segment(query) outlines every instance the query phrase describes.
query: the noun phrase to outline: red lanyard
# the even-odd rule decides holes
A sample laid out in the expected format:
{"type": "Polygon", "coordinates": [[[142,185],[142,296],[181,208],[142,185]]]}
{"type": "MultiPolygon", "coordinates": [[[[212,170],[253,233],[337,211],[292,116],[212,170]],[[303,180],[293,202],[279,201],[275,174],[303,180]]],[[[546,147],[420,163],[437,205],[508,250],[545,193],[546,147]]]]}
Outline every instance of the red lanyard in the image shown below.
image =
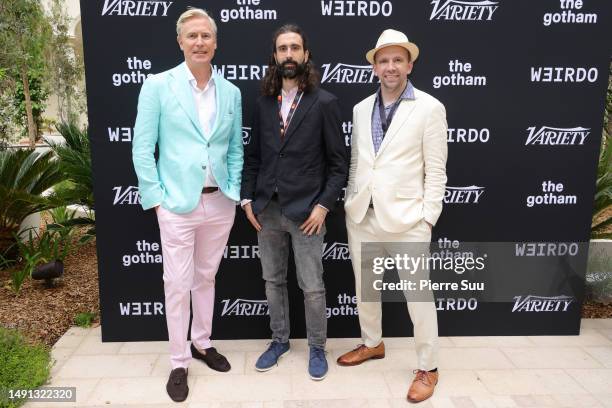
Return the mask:
{"type": "Polygon", "coordinates": [[[285,132],[288,127],[303,94],[303,93],[300,89],[296,94],[294,98],[287,116],[287,120],[284,122],[281,111],[282,107],[282,94],[279,94],[277,98],[278,104],[278,109],[280,129],[281,141],[284,137],[285,132]]]}

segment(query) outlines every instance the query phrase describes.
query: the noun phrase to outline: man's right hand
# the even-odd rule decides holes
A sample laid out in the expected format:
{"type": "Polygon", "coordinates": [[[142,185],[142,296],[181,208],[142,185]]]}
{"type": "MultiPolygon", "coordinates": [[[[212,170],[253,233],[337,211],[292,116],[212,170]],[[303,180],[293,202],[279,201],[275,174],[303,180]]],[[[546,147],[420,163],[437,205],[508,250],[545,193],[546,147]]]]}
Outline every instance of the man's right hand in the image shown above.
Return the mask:
{"type": "Polygon", "coordinates": [[[244,204],[243,208],[246,214],[247,218],[254,228],[259,232],[262,228],[253,212],[251,205],[251,202],[244,204]]]}

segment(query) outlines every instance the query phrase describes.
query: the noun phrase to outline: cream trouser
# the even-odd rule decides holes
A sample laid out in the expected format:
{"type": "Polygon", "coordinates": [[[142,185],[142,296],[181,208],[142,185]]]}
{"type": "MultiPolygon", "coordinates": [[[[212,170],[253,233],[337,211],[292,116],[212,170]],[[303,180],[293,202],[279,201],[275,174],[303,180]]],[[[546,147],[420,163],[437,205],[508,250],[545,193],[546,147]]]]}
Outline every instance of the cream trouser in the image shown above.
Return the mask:
{"type": "MultiPolygon", "coordinates": [[[[425,220],[422,220],[409,230],[401,233],[391,233],[382,229],[376,219],[372,209],[368,209],[366,216],[361,223],[357,224],[346,218],[349,247],[355,278],[358,311],[362,340],[367,347],[376,347],[382,340],[382,306],[381,301],[362,301],[362,261],[371,263],[374,256],[394,256],[399,246],[390,245],[368,246],[368,248],[375,247],[380,249],[367,250],[367,254],[363,254],[367,259],[362,259],[361,243],[378,242],[392,243],[397,242],[415,242],[428,243],[431,239],[431,231],[425,220]]],[[[414,327],[414,336],[419,369],[424,370],[431,370],[437,367],[438,330],[436,308],[431,294],[431,301],[407,302],[408,311],[414,327]]],[[[423,300],[423,293],[419,293],[419,298],[423,300]]],[[[369,294],[366,300],[372,300],[369,294]]],[[[370,281],[368,277],[363,281],[370,281]]]]}

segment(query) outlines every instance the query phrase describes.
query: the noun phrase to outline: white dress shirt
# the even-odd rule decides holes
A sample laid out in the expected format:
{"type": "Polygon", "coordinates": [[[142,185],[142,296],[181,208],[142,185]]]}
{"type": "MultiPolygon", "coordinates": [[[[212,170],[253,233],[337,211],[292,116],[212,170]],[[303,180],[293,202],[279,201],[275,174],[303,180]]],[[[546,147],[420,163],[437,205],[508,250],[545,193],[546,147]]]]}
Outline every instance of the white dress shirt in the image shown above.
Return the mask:
{"type": "MultiPolygon", "coordinates": [[[[216,113],[216,105],[215,84],[212,75],[205,87],[202,89],[198,88],[196,79],[188,67],[187,72],[196,108],[196,112],[198,116],[200,125],[207,141],[210,137],[211,133],[215,123],[216,113]]],[[[206,175],[204,187],[219,187],[212,173],[210,160],[206,169],[206,175]]]]}
{"type": "MultiPolygon", "coordinates": [[[[285,125],[285,131],[287,127],[287,117],[298,90],[297,86],[286,92],[283,88],[281,91],[282,96],[281,113],[282,118],[285,125]]],[[[298,102],[300,101],[295,101],[298,102]]]]}

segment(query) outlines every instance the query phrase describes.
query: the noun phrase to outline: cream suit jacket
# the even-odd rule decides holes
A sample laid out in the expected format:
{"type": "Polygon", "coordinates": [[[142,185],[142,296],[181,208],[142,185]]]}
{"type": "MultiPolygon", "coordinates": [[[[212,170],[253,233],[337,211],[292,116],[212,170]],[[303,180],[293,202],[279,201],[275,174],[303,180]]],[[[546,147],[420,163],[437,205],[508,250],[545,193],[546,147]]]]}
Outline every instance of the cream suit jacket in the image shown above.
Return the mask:
{"type": "Polygon", "coordinates": [[[364,218],[372,198],[376,219],[384,230],[394,233],[405,232],[423,219],[435,226],[441,212],[446,183],[447,137],[447,126],[445,108],[439,101],[430,95],[414,88],[415,100],[401,100],[377,155],[374,151],[371,128],[372,116],[376,95],[372,95],[357,104],[353,110],[353,131],[349,177],[345,199],[345,213],[351,220],[358,225],[364,218]]]}

